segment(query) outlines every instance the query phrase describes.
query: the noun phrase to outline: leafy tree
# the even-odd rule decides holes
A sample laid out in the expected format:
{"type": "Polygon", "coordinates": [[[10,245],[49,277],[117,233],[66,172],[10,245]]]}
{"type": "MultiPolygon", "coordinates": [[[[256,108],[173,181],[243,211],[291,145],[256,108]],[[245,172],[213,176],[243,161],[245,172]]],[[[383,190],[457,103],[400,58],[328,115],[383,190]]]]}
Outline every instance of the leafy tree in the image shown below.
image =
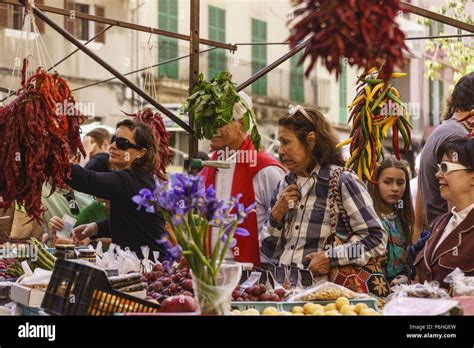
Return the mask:
{"type": "MultiPolygon", "coordinates": [[[[426,48],[426,52],[434,58],[426,61],[426,76],[432,80],[439,77],[439,73],[443,68],[444,64],[439,61],[436,56],[437,52],[443,52],[443,61],[447,61],[454,72],[453,85],[449,86],[451,90],[457,81],[464,75],[470,72],[474,71],[474,51],[473,40],[470,36],[466,38],[461,38],[431,39],[427,41],[426,48]]],[[[445,6],[429,8],[433,11],[450,17],[469,24],[474,24],[474,20],[466,7],[468,0],[448,0],[445,6]]],[[[430,26],[433,24],[433,20],[424,18],[419,20],[419,23],[430,26]]],[[[448,35],[447,31],[443,30],[438,35],[448,35]]],[[[461,32],[458,29],[457,33],[461,32]]]]}

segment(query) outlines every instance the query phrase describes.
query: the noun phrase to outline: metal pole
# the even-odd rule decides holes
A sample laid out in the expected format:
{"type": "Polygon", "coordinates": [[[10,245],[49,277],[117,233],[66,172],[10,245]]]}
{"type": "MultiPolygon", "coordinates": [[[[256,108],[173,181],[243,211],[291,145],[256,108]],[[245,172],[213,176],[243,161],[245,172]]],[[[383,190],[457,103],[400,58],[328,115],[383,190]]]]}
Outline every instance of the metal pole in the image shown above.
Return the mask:
{"type": "MultiPolygon", "coordinates": [[[[97,16],[75,11],[75,17],[77,18],[115,26],[128,29],[170,37],[186,41],[190,41],[190,36],[173,32],[126,22],[97,16]]],[[[36,7],[42,11],[66,16],[70,16],[69,10],[38,4],[37,3],[36,7]]],[[[206,45],[213,46],[234,51],[238,48],[234,45],[233,45],[200,38],[200,43],[206,45]]],[[[22,4],[24,0],[0,0],[1,3],[17,6],[23,6],[22,4]]]]}
{"type": "MultiPolygon", "coordinates": [[[[55,68],[80,50],[76,49],[70,53],[52,66],[47,69],[48,72],[55,68]]],[[[99,33],[83,44],[87,45],[101,35],[114,26],[110,25],[104,29],[99,33]]],[[[0,100],[0,104],[6,100],[12,96],[16,94],[16,91],[10,91],[10,93],[5,97],[0,100]]]]}
{"type": "Polygon", "coordinates": [[[401,2],[401,8],[410,12],[414,14],[440,22],[469,32],[474,32],[474,25],[463,22],[435,12],[424,9],[406,2],[401,2]]]}
{"type": "MultiPolygon", "coordinates": [[[[200,0],[191,0],[190,11],[190,51],[189,74],[189,94],[190,96],[199,78],[199,57],[200,17],[200,0]]],[[[197,156],[198,148],[198,139],[191,134],[189,136],[189,158],[194,158],[197,156]]],[[[190,112],[189,115],[189,125],[194,131],[194,114],[190,112]]]]}
{"type": "MultiPolygon", "coordinates": [[[[449,35],[440,35],[430,36],[410,37],[406,37],[405,40],[412,40],[431,39],[455,38],[464,37],[470,37],[474,36],[474,34],[451,34],[449,35]]],[[[250,46],[267,45],[265,46],[272,45],[289,45],[288,41],[284,42],[258,42],[252,43],[246,42],[238,43],[234,43],[234,45],[239,46],[250,46]]]]}
{"type": "MultiPolygon", "coordinates": [[[[151,68],[158,67],[166,64],[184,59],[190,57],[190,53],[186,55],[167,60],[142,68],[128,72],[123,74],[125,76],[131,75],[139,72],[147,70],[151,68]]],[[[116,77],[112,77],[107,79],[95,82],[88,85],[82,86],[71,90],[71,92],[73,92],[88,88],[97,85],[111,81],[116,79],[116,77]]],[[[213,47],[208,49],[199,52],[200,54],[217,49],[219,49],[217,47],[213,47]]]]}
{"type": "Polygon", "coordinates": [[[68,32],[57,24],[36,7],[33,7],[34,15],[41,19],[56,31],[86,54],[130,88],[156,108],[171,119],[190,134],[195,134],[193,129],[164,106],[155,100],[148,94],[133,83],[101,58],[80,42],[68,32]]]}
{"type": "Polygon", "coordinates": [[[450,39],[468,37],[473,37],[474,35],[474,34],[459,34],[455,35],[442,35],[430,36],[414,37],[410,37],[404,39],[406,40],[412,40],[437,39],[450,39]]]}
{"type": "Polygon", "coordinates": [[[259,71],[241,84],[237,86],[237,91],[241,91],[263,76],[277,67],[290,58],[296,54],[308,45],[311,39],[311,37],[305,41],[301,43],[282,56],[272,63],[259,71]]]}
{"type": "MultiPolygon", "coordinates": [[[[51,71],[54,67],[55,68],[69,58],[80,50],[81,49],[77,48],[56,63],[47,70],[47,71],[51,71]]],[[[109,25],[109,26],[105,28],[93,37],[84,43],[85,47],[87,45],[103,34],[111,28],[113,27],[113,25],[109,25]]]]}

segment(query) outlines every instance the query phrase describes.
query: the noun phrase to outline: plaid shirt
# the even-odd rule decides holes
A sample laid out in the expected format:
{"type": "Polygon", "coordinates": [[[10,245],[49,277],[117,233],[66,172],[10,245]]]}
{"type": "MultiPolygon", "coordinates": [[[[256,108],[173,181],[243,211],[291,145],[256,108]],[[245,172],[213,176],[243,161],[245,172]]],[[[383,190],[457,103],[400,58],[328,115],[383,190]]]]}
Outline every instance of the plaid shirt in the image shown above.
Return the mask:
{"type": "MultiPolygon", "coordinates": [[[[321,168],[316,166],[309,181],[309,188],[301,187],[302,196],[296,207],[287,214],[282,222],[278,222],[269,215],[262,245],[262,253],[274,263],[285,265],[292,265],[301,268],[307,268],[310,262],[304,258],[312,252],[325,251],[329,258],[331,267],[353,264],[361,266],[365,265],[371,257],[385,255],[387,242],[387,235],[373,207],[373,202],[364,183],[355,174],[344,172],[340,175],[339,182],[343,205],[346,211],[352,231],[352,235],[349,240],[348,232],[345,227],[340,212],[337,216],[337,236],[342,240],[344,244],[327,246],[327,239],[331,234],[328,201],[329,182],[331,171],[339,167],[333,165],[321,168]]],[[[282,192],[288,185],[284,178],[279,184],[274,192],[272,202],[272,207],[282,192]]]]}

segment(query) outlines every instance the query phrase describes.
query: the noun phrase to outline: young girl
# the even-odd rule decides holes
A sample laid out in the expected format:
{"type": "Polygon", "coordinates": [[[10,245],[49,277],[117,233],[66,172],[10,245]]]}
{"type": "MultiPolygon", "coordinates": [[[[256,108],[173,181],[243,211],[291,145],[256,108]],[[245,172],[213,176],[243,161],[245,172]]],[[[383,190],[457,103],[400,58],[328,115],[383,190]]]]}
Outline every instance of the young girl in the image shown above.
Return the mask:
{"type": "Polygon", "coordinates": [[[374,202],[374,207],[388,235],[388,239],[386,259],[383,263],[387,280],[390,282],[398,276],[408,276],[408,269],[406,251],[411,242],[414,222],[414,210],[412,202],[409,181],[409,174],[405,163],[396,159],[395,157],[390,157],[383,161],[380,166],[376,169],[374,179],[379,183],[375,184],[369,183],[368,188],[371,196],[374,202]]]}

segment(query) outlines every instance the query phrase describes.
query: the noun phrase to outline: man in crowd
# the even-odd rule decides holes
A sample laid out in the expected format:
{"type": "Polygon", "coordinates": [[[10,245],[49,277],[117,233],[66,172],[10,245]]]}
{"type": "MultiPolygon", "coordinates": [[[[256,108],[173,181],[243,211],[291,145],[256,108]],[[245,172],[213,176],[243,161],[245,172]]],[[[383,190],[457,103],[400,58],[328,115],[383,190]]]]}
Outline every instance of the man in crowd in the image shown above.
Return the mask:
{"type": "Polygon", "coordinates": [[[86,153],[86,158],[82,159],[80,164],[89,170],[97,172],[106,172],[110,171],[109,166],[109,156],[108,149],[109,151],[110,141],[111,137],[109,132],[104,128],[96,128],[91,131],[87,133],[83,141],[83,143],[86,153]]]}
{"type": "MultiPolygon", "coordinates": [[[[270,207],[271,195],[280,180],[284,177],[286,172],[283,166],[273,157],[263,151],[257,151],[250,140],[250,136],[244,132],[242,119],[245,112],[244,102],[251,108],[253,103],[245,93],[241,92],[242,101],[237,103],[234,108],[234,117],[232,122],[220,128],[212,139],[210,146],[213,151],[212,160],[222,160],[231,162],[231,167],[227,169],[205,168],[199,173],[205,178],[206,187],[213,185],[216,190],[217,198],[226,201],[240,193],[243,194],[239,201],[246,206],[256,202],[256,214],[250,214],[240,226],[248,230],[250,236],[245,237],[235,236],[237,243],[232,250],[234,258],[240,262],[252,263],[256,266],[260,266],[260,246],[263,236],[263,229],[270,207]]],[[[211,231],[213,245],[217,237],[217,230],[211,231]]],[[[228,257],[233,258],[229,251],[228,257]]]]}
{"type": "MultiPolygon", "coordinates": [[[[460,123],[474,108],[474,73],[469,73],[461,78],[456,85],[452,94],[448,100],[446,110],[444,117],[445,121],[432,132],[428,138],[422,152],[420,164],[420,173],[419,190],[418,195],[421,192],[423,211],[426,215],[425,225],[429,229],[433,221],[439,216],[448,212],[448,202],[441,198],[438,179],[434,176],[438,170],[436,158],[436,154],[439,147],[444,141],[455,138],[457,136],[467,136],[470,132],[470,125],[474,116],[460,123]]],[[[415,240],[419,235],[420,231],[415,231],[415,240]]]]}

